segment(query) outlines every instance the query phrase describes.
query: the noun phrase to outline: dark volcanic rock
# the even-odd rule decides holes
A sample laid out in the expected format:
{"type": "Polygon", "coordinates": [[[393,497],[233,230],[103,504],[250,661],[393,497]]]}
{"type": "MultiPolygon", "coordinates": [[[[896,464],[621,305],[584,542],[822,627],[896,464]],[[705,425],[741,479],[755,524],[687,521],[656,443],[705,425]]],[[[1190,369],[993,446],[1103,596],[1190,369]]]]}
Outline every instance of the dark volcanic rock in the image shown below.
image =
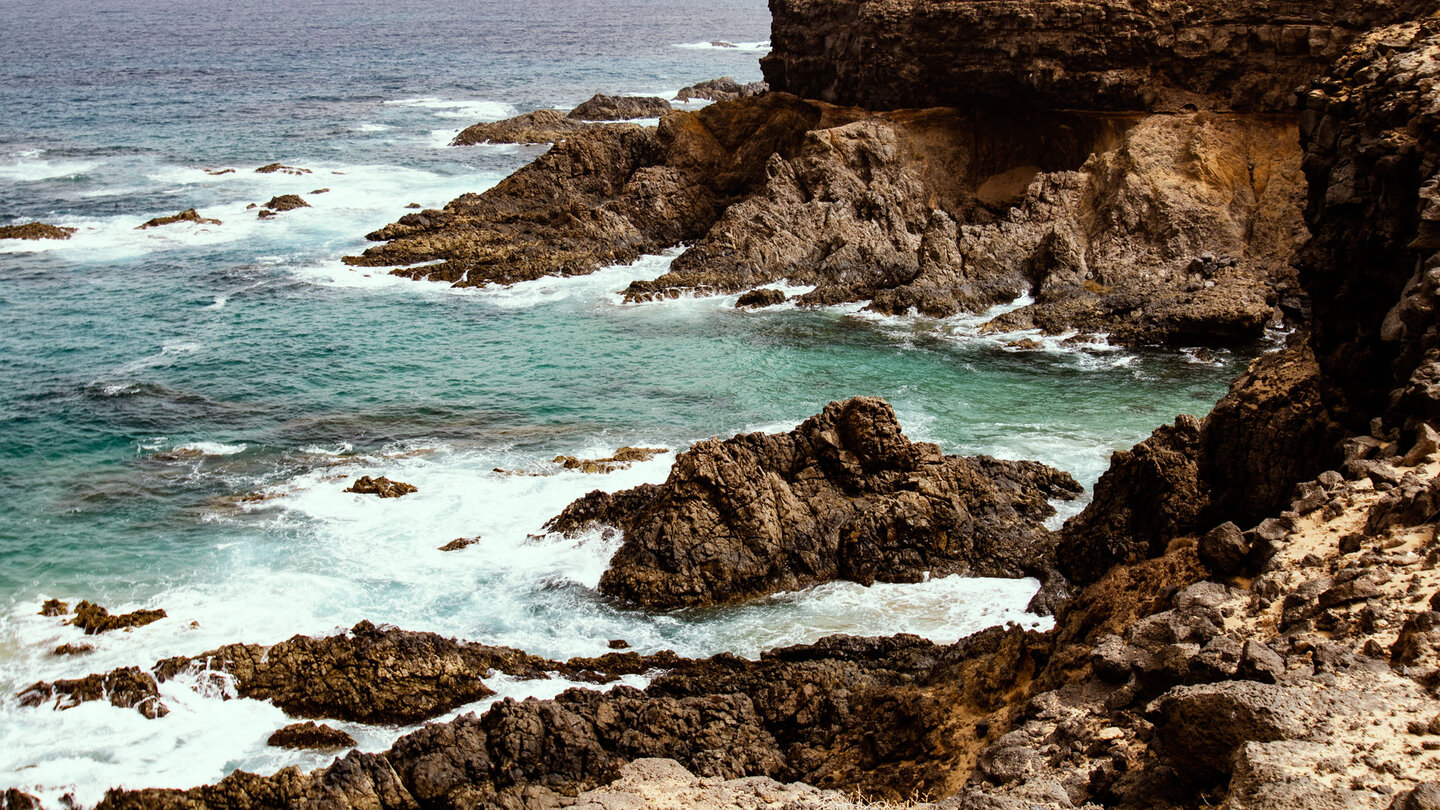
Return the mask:
{"type": "Polygon", "coordinates": [[[1020,103],[1108,110],[1175,110],[1197,102],[1202,108],[1289,112],[1294,90],[1325,70],[1359,31],[1414,16],[1424,3],[1303,2],[1238,3],[1227,0],[1139,3],[1128,0],[1086,0],[1067,4],[983,0],[775,0],[772,4],[772,51],[760,61],[771,89],[833,102],[880,109],[1020,103]]]}
{"type": "Polygon", "coordinates": [[[32,222],[18,225],[0,226],[0,239],[43,240],[68,240],[77,229],[72,227],[55,226],[39,222],[32,222]]]}
{"type": "Polygon", "coordinates": [[[191,208],[174,215],[152,218],[136,228],[144,229],[182,222],[191,222],[199,224],[221,225],[221,221],[217,219],[205,218],[199,215],[195,208],[191,208]]]}
{"type": "Polygon", "coordinates": [[[655,97],[628,97],[597,94],[589,100],[579,105],[568,113],[568,118],[585,121],[615,121],[642,118],[657,118],[672,111],[672,107],[667,100],[655,97]]]}
{"type": "Polygon", "coordinates": [[[347,733],[325,724],[317,724],[312,721],[288,725],[273,732],[267,740],[269,746],[296,749],[333,749],[353,747],[356,743],[355,739],[347,733]]]}
{"type": "Polygon", "coordinates": [[[104,674],[93,674],[80,679],[58,680],[52,683],[38,682],[17,695],[22,706],[37,707],[53,701],[53,708],[60,710],[71,708],[83,702],[106,699],[111,705],[122,708],[134,708],[148,718],[154,719],[168,714],[168,709],[161,703],[156,678],[137,667],[127,667],[104,674]]]}
{"type": "Polygon", "coordinates": [[[556,143],[573,134],[588,129],[588,125],[559,111],[546,109],[531,112],[500,121],[477,123],[467,128],[457,135],[450,145],[459,146],[492,143],[502,144],[513,143],[556,143]]]}
{"type": "Polygon", "coordinates": [[[270,700],[293,716],[338,719],[371,723],[413,723],[494,694],[480,679],[494,670],[531,677],[541,677],[546,662],[512,649],[456,641],[431,633],[383,630],[363,621],[347,633],[322,639],[298,636],[269,648],[258,645],[234,644],[191,658],[168,659],[156,667],[161,678],[168,678],[193,666],[232,673],[240,696],[270,700]]]}
{"type": "Polygon", "coordinates": [[[787,300],[787,296],[783,291],[771,288],[763,288],[746,292],[740,295],[736,301],[735,308],[759,308],[777,305],[787,300]]]}
{"type": "Polygon", "coordinates": [[[601,592],[654,610],[729,603],[831,580],[914,582],[926,575],[968,574],[994,576],[1041,574],[1049,568],[1051,536],[1039,522],[1054,512],[1046,498],[1076,496],[1081,489],[1068,475],[1036,463],[944,456],[935,445],[908,441],[888,404],[872,397],[833,403],[789,434],[753,434],[703,441],[678,456],[667,482],[617,493],[594,492],[570,505],[546,526],[550,531],[571,532],[599,523],[622,529],[625,541],[600,581],[601,592]]]}
{"type": "Polygon", "coordinates": [[[362,476],[343,491],[358,494],[374,494],[381,498],[396,498],[416,492],[418,488],[413,485],[402,482],[392,481],[385,477],[372,478],[368,476],[362,476]]]}
{"type": "Polygon", "coordinates": [[[166,617],[166,612],[161,609],[146,609],[120,615],[111,615],[105,607],[82,600],[75,608],[75,617],[69,623],[83,629],[86,634],[91,635],[121,629],[144,626],[166,617]]]}
{"type": "Polygon", "coordinates": [[[1257,359],[1203,422],[1185,415],[1130,450],[1114,454],[1110,467],[1097,483],[1092,504],[1066,523],[1057,550],[1061,570],[1075,583],[1091,583],[1117,562],[1133,562],[1158,556],[1173,538],[1228,520],[1246,526],[1285,503],[1297,482],[1317,474],[1335,461],[1335,441],[1341,434],[1319,397],[1318,367],[1304,344],[1257,359]]]}

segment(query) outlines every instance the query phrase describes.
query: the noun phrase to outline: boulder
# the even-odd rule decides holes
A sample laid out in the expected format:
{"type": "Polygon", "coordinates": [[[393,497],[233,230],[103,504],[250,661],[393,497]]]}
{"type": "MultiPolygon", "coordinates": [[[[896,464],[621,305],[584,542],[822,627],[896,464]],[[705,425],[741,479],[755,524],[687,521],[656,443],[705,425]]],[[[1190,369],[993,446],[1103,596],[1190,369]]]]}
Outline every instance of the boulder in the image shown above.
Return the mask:
{"type": "Polygon", "coordinates": [[[735,308],[761,308],[776,305],[787,301],[787,295],[781,290],[770,288],[762,288],[744,292],[736,299],[735,308]]]}
{"type": "Polygon", "coordinates": [[[859,398],[831,404],[788,434],[753,434],[703,441],[678,456],[667,482],[615,493],[594,492],[575,502],[547,524],[547,530],[570,533],[599,525],[620,528],[625,540],[599,583],[602,594],[654,610],[731,603],[833,580],[909,582],[954,573],[991,576],[1043,575],[1050,565],[1051,537],[1040,522],[1054,512],[1047,498],[1074,498],[1081,490],[1069,476],[1040,464],[943,455],[935,445],[911,442],[902,433],[891,406],[877,398],[859,398]]]}
{"type": "Polygon", "coordinates": [[[441,551],[458,551],[480,542],[482,538],[478,535],[470,538],[457,538],[438,548],[441,551]]]}
{"type": "Polygon", "coordinates": [[[69,614],[69,608],[68,604],[58,599],[51,598],[45,601],[38,615],[49,617],[55,617],[69,614]]]}
{"type": "Polygon", "coordinates": [[[135,666],[114,670],[105,674],[94,674],[78,679],[57,680],[52,683],[39,682],[18,694],[18,700],[22,706],[37,707],[53,701],[53,708],[59,710],[68,709],[87,701],[104,700],[119,708],[134,708],[147,718],[154,719],[165,716],[169,710],[160,701],[157,678],[135,666]]]}
{"type": "Polygon", "coordinates": [[[277,162],[265,165],[256,169],[255,172],[264,174],[279,173],[298,176],[312,173],[311,170],[297,167],[288,166],[277,162]]]}
{"type": "Polygon", "coordinates": [[[741,84],[729,76],[719,78],[700,82],[681,89],[675,96],[676,100],[683,101],[702,100],[717,101],[725,101],[762,94],[770,88],[765,82],[741,84]]]}
{"type": "Polygon", "coordinates": [[[664,99],[655,97],[632,97],[597,94],[590,99],[571,110],[566,117],[572,119],[586,121],[616,121],[640,118],[657,118],[673,110],[669,102],[664,99]]]}
{"type": "Polygon", "coordinates": [[[1197,550],[1201,561],[1214,571],[1221,574],[1236,574],[1243,566],[1247,560],[1251,551],[1250,544],[1241,531],[1233,522],[1227,521],[1206,533],[1200,540],[1197,550]]]}
{"type": "Polygon", "coordinates": [[[310,206],[301,196],[294,194],[286,194],[273,197],[261,207],[277,212],[282,212],[310,206]]]}
{"type": "Polygon", "coordinates": [[[1249,681],[1229,681],[1218,683],[1176,687],[1150,704],[1146,711],[1156,725],[1156,730],[1172,761],[1190,773],[1210,772],[1231,773],[1235,751],[1246,743],[1307,738],[1310,732],[1309,705],[1299,691],[1280,686],[1249,681]]]}

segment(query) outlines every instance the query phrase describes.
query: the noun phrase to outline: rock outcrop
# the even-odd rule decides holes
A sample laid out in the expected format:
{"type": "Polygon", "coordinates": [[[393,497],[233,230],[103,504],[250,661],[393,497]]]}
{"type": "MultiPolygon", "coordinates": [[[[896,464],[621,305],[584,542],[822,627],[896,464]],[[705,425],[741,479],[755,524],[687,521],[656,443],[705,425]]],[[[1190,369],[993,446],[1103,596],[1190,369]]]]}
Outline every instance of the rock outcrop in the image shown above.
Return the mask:
{"type": "Polygon", "coordinates": [[[628,469],[633,463],[647,461],[662,453],[667,452],[666,448],[652,448],[624,446],[617,449],[611,456],[595,459],[589,459],[563,455],[554,458],[553,463],[559,464],[565,469],[594,474],[606,474],[619,470],[628,469]]]}
{"type": "Polygon", "coordinates": [[[1051,565],[1051,536],[1040,521],[1054,513],[1047,498],[1074,498],[1081,489],[1068,475],[1040,464],[944,455],[936,445],[908,441],[888,403],[874,398],[859,398],[832,404],[788,434],[752,434],[702,441],[678,456],[667,482],[615,493],[591,492],[546,524],[549,531],[571,533],[598,525],[619,528],[625,539],[600,581],[601,593],[650,609],[666,609],[730,603],[832,580],[915,582],[929,575],[1044,576],[1051,565]]]}
{"type": "Polygon", "coordinates": [[[723,76],[719,78],[700,82],[681,89],[676,95],[676,100],[683,101],[703,100],[714,101],[725,101],[762,94],[768,91],[768,85],[763,82],[757,82],[742,84],[727,76],[723,76]]]}
{"type": "Polygon", "coordinates": [[[523,144],[556,143],[573,134],[591,128],[585,122],[567,116],[560,111],[547,109],[535,111],[499,121],[477,123],[461,131],[450,143],[454,146],[461,146],[485,143],[506,144],[518,143],[523,144]]]}
{"type": "Polygon", "coordinates": [[[37,240],[65,240],[70,238],[77,229],[72,227],[55,226],[37,221],[15,225],[0,226],[0,239],[37,240]]]}
{"type": "MultiPolygon", "coordinates": [[[[120,615],[111,615],[105,607],[86,601],[82,601],[76,606],[74,618],[68,623],[81,628],[88,635],[144,626],[166,617],[166,612],[162,609],[143,609],[120,615]]],[[[46,615],[64,615],[52,613],[46,615]]]]}
{"type": "Polygon", "coordinates": [[[1294,90],[1326,70],[1354,37],[1374,27],[1412,18],[1428,7],[1422,2],[1357,3],[1344,0],[1267,2],[1087,0],[1063,4],[1005,0],[773,0],[772,51],[760,61],[770,88],[839,104],[885,109],[996,104],[1121,111],[1178,111],[1188,104],[1204,109],[1283,113],[1291,110],[1294,90]]]}
{"type": "Polygon", "coordinates": [[[277,162],[258,167],[255,171],[257,173],[267,174],[278,173],[299,176],[312,173],[309,169],[285,165],[281,163],[277,162]]]}
{"type": "Polygon", "coordinates": [[[324,724],[317,724],[313,722],[288,725],[273,732],[267,740],[268,745],[276,747],[296,749],[336,749],[353,747],[357,744],[353,737],[347,733],[324,724]]]}
{"type": "Polygon", "coordinates": [[[368,476],[361,476],[343,491],[348,493],[365,494],[373,494],[380,498],[398,498],[418,491],[417,487],[408,483],[393,481],[383,476],[372,478],[368,476]]]}
{"type": "Polygon", "coordinates": [[[173,215],[152,218],[135,229],[145,229],[183,222],[190,222],[198,224],[221,225],[221,220],[202,217],[195,208],[191,208],[173,215]]]}
{"type": "Polygon", "coordinates": [[[585,121],[617,121],[641,118],[657,118],[669,112],[673,109],[670,103],[664,99],[656,97],[635,97],[597,94],[568,112],[567,118],[585,121]]]}

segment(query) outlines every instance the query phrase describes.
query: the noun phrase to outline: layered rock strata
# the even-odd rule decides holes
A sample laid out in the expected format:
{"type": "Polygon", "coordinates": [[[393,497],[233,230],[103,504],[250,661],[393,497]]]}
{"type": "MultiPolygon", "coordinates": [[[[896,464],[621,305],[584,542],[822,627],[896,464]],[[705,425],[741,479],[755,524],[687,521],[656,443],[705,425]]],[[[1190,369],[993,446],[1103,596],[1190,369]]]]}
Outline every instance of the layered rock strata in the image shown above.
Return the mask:
{"type": "Polygon", "coordinates": [[[614,493],[593,491],[546,524],[547,530],[570,533],[597,526],[619,528],[625,540],[600,580],[600,593],[654,610],[730,603],[832,580],[909,582],[956,573],[983,576],[1046,576],[1052,566],[1052,537],[1041,521],[1055,513],[1047,498],[1075,498],[1082,491],[1069,475],[1039,463],[945,456],[936,445],[908,441],[888,403],[873,397],[833,403],[788,434],[752,434],[702,441],[678,456],[666,482],[614,493]]]}

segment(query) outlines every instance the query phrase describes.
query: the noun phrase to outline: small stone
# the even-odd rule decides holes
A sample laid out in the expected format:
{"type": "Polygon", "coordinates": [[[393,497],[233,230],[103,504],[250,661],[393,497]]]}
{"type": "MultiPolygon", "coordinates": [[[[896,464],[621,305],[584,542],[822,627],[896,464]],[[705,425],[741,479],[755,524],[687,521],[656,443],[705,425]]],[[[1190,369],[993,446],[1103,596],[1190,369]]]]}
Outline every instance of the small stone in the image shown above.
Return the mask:
{"type": "Polygon", "coordinates": [[[622,639],[613,639],[608,642],[608,648],[614,650],[619,650],[628,649],[632,646],[628,642],[622,639]]]}

